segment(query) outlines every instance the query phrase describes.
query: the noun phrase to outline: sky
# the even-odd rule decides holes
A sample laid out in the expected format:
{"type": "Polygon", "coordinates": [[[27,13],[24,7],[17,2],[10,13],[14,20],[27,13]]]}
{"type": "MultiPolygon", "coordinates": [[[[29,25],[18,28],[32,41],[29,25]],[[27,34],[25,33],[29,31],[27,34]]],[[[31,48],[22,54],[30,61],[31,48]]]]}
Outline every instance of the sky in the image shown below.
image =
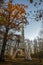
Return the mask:
{"type": "MultiPolygon", "coordinates": [[[[27,18],[29,22],[29,25],[26,26],[24,30],[24,34],[26,35],[24,35],[26,39],[28,39],[32,40],[38,36],[40,30],[41,24],[41,22],[38,22],[33,19],[30,19],[29,17],[27,18]]],[[[37,1],[37,3],[41,2],[38,0],[33,0],[35,1],[31,4],[30,4],[29,0],[14,0],[14,4],[15,3],[25,4],[29,6],[28,7],[26,10],[29,14],[29,11],[32,11],[32,13],[30,13],[30,17],[33,18],[33,15],[32,14],[35,9],[35,12],[38,8],[38,10],[42,8],[43,8],[42,5],[43,7],[43,2],[40,6],[37,4],[36,8],[35,6],[34,8],[34,2],[37,1]]]]}
{"type": "Polygon", "coordinates": [[[30,19],[29,17],[33,18],[34,11],[33,13],[34,9],[36,12],[37,8],[39,10],[43,8],[42,5],[43,7],[43,2],[40,6],[37,4],[37,6],[35,8],[34,5],[35,1],[37,1],[37,3],[40,3],[40,1],[39,0],[34,0],[34,2],[32,4],[28,1],[30,0],[14,0],[13,4],[14,3],[16,3],[17,5],[17,3],[21,4],[25,4],[29,6],[28,7],[26,10],[28,14],[31,10],[33,12],[29,14],[31,15],[27,17],[29,23],[30,24],[26,26],[24,30],[24,34],[26,35],[24,35],[26,39],[28,39],[32,40],[38,36],[40,29],[41,25],[41,21],[39,22],[35,21],[34,19],[30,19]]]}
{"type": "MultiPolygon", "coordinates": [[[[26,39],[28,39],[32,40],[38,36],[40,30],[41,24],[41,22],[38,22],[32,19],[32,21],[28,16],[29,25],[26,26],[24,30],[24,34],[26,35],[24,35],[26,39]]],[[[28,8],[26,10],[29,14],[29,11],[32,11],[32,13],[30,13],[30,17],[33,18],[33,15],[32,14],[35,9],[35,12],[38,8],[38,10],[42,8],[43,8],[42,5],[43,7],[43,2],[40,6],[37,4],[36,8],[35,6],[34,8],[34,2],[37,1],[37,3],[41,3],[40,2],[39,0],[34,0],[34,1],[31,5],[29,1],[30,0],[14,0],[15,3],[19,3],[22,4],[20,3],[28,5],[28,8]]]]}

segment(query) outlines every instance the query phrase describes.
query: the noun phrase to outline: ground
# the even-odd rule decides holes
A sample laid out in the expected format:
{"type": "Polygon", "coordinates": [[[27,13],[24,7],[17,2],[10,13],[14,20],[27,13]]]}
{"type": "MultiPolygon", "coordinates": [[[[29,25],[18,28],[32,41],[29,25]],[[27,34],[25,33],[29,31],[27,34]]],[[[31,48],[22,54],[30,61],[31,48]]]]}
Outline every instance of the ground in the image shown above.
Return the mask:
{"type": "Polygon", "coordinates": [[[12,61],[0,62],[0,65],[43,65],[43,58],[41,63],[40,64],[39,59],[35,58],[34,57],[31,61],[27,60],[20,59],[16,59],[13,61],[12,61]]]}

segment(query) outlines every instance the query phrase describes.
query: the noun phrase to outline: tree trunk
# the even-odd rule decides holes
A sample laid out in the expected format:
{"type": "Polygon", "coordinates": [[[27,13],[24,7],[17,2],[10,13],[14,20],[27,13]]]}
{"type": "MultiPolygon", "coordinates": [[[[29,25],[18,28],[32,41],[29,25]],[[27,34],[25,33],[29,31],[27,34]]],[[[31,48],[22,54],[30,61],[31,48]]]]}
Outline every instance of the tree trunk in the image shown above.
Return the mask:
{"type": "Polygon", "coordinates": [[[4,54],[6,45],[7,39],[8,30],[10,29],[6,28],[6,31],[4,36],[2,48],[1,52],[0,61],[3,61],[4,59],[4,54]]]}

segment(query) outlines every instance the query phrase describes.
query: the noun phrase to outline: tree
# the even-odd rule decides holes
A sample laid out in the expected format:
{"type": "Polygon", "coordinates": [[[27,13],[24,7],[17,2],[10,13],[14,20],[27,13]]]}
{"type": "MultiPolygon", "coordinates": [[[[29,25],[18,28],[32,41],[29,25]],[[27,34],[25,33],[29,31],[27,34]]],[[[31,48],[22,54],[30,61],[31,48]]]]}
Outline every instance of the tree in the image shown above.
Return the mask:
{"type": "Polygon", "coordinates": [[[30,3],[33,3],[33,0],[30,0],[30,3]]]}
{"type": "Polygon", "coordinates": [[[41,6],[43,2],[43,0],[35,1],[35,0],[28,0],[28,3],[30,1],[30,5],[31,4],[35,7],[33,8],[37,8],[36,9],[32,11],[30,9],[29,13],[29,17],[30,19],[38,22],[38,21],[42,21],[43,19],[43,8],[38,8],[40,7],[38,6],[42,7],[41,6]],[[32,18],[31,16],[32,14],[32,18]]]}
{"type": "Polygon", "coordinates": [[[0,0],[0,8],[1,8],[4,2],[4,0],[0,0]]]}
{"type": "Polygon", "coordinates": [[[39,37],[38,38],[38,44],[39,48],[38,57],[41,63],[41,59],[43,58],[43,39],[39,37]]]}
{"type": "Polygon", "coordinates": [[[37,39],[34,39],[34,54],[37,54],[38,52],[38,46],[37,39]]]}
{"type": "Polygon", "coordinates": [[[38,43],[39,41],[38,45],[39,43],[39,48],[40,50],[38,51],[42,51],[43,49],[43,21],[40,23],[42,23],[41,28],[39,32],[38,43]]]}
{"type": "MultiPolygon", "coordinates": [[[[10,29],[19,30],[20,30],[20,25],[22,22],[22,16],[23,18],[26,14],[25,8],[27,8],[27,5],[17,4],[13,5],[12,2],[13,1],[9,1],[6,5],[5,3],[5,6],[2,7],[0,13],[0,27],[3,26],[4,26],[5,30],[3,42],[1,53],[1,57],[0,58],[3,59],[4,57],[5,48],[7,40],[7,36],[10,29]],[[24,16],[23,17],[23,15],[24,15],[24,16]],[[20,21],[21,21],[21,22],[20,23],[20,21]]],[[[25,21],[27,19],[25,16],[25,21]]],[[[26,23],[28,21],[23,22],[26,23]]]]}

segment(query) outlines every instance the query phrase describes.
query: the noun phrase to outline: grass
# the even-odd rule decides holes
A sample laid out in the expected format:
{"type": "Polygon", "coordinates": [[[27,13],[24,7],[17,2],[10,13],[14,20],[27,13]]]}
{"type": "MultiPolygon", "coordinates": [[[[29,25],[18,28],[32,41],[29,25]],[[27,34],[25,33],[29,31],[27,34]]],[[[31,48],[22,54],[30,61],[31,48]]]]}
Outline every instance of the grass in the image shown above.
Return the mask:
{"type": "Polygon", "coordinates": [[[21,62],[14,62],[13,65],[43,65],[43,64],[35,61],[36,62],[32,61],[25,61],[21,62]]]}
{"type": "Polygon", "coordinates": [[[32,61],[25,60],[17,59],[13,61],[1,62],[0,65],[43,65],[43,58],[41,63],[40,64],[39,59],[35,58],[33,58],[32,61]]]}

